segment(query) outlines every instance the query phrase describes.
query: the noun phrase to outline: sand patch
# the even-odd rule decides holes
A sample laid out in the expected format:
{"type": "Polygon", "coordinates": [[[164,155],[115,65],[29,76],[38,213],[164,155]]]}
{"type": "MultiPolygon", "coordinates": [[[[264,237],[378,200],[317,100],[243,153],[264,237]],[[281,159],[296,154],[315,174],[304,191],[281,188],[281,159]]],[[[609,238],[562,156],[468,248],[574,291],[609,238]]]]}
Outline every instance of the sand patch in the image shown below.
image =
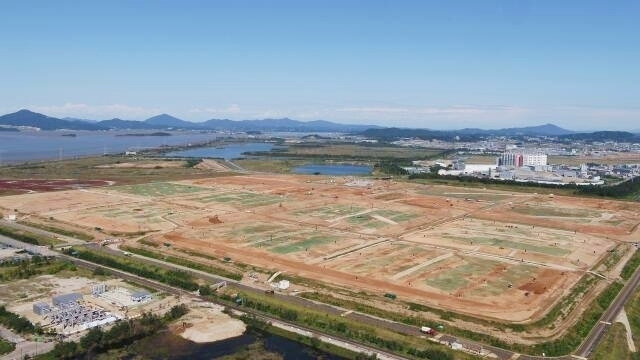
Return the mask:
{"type": "Polygon", "coordinates": [[[233,318],[222,312],[223,307],[212,304],[203,304],[203,307],[191,307],[190,312],[181,319],[180,327],[177,329],[179,335],[185,339],[198,343],[205,343],[218,341],[239,336],[243,334],[246,328],[245,324],[241,321],[233,318]],[[183,322],[186,326],[182,327],[183,322]]]}

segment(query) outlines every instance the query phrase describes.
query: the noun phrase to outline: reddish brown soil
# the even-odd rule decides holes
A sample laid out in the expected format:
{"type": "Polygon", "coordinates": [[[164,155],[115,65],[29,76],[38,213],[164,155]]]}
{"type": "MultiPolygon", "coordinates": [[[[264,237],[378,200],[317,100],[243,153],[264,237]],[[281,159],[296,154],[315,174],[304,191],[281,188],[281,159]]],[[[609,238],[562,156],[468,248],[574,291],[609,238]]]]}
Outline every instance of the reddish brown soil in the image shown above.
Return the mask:
{"type": "Polygon", "coordinates": [[[546,270],[541,271],[539,275],[534,279],[532,279],[526,283],[518,287],[518,289],[536,294],[542,294],[547,291],[547,288],[553,286],[558,280],[559,275],[557,271],[545,269],[546,270]]]}
{"type": "Polygon", "coordinates": [[[30,180],[0,180],[0,192],[5,191],[39,192],[66,190],[101,186],[105,186],[110,184],[109,182],[101,180],[87,180],[65,179],[54,179],[48,180],[32,179],[30,180]]]}

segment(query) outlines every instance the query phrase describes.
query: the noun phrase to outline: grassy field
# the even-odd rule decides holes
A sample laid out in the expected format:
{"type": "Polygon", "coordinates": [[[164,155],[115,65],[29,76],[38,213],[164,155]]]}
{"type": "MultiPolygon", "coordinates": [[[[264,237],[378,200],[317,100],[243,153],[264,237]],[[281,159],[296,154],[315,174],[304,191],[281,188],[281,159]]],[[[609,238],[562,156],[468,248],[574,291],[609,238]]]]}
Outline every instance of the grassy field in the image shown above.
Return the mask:
{"type": "Polygon", "coordinates": [[[316,156],[339,157],[362,158],[372,158],[376,159],[383,158],[396,158],[401,159],[408,158],[421,159],[441,154],[443,150],[429,149],[422,149],[401,147],[385,146],[370,146],[354,144],[313,144],[312,146],[304,145],[293,145],[288,147],[283,153],[291,156],[316,156]]]}
{"type": "Polygon", "coordinates": [[[330,206],[319,207],[310,209],[305,209],[292,212],[293,215],[308,215],[314,217],[318,217],[324,220],[329,220],[338,217],[352,215],[360,212],[366,210],[363,208],[358,206],[340,205],[334,205],[330,206]]]}
{"type": "Polygon", "coordinates": [[[152,197],[167,196],[195,193],[203,191],[207,189],[192,186],[163,182],[151,182],[151,183],[120,186],[113,187],[112,189],[123,192],[129,193],[140,196],[152,197]]]}
{"type": "Polygon", "coordinates": [[[497,261],[474,259],[473,262],[469,262],[446,271],[436,276],[430,278],[425,281],[426,284],[444,291],[451,292],[465,286],[469,283],[470,276],[483,274],[488,272],[498,264],[497,261]]]}
{"type": "Polygon", "coordinates": [[[277,246],[269,248],[269,252],[270,251],[280,254],[286,254],[290,253],[303,251],[307,251],[315,246],[326,244],[336,240],[338,238],[327,236],[316,235],[303,240],[287,244],[277,246]]]}
{"type": "Polygon", "coordinates": [[[291,173],[291,169],[297,166],[303,165],[307,162],[303,160],[280,159],[266,158],[262,158],[258,159],[237,159],[232,162],[243,168],[251,171],[284,174],[291,173]]]}
{"type": "Polygon", "coordinates": [[[145,168],[132,168],[100,167],[98,166],[122,163],[147,163],[150,159],[118,156],[99,156],[68,160],[41,162],[7,166],[0,166],[0,178],[7,179],[66,179],[71,178],[83,180],[93,180],[97,179],[114,181],[119,184],[128,184],[145,183],[157,181],[168,181],[218,176],[218,173],[194,168],[180,167],[145,168]]]}
{"type": "Polygon", "coordinates": [[[633,296],[630,300],[625,307],[627,314],[628,318],[630,322],[632,333],[632,337],[637,349],[640,349],[640,290],[636,290],[633,296]]]}
{"type": "Polygon", "coordinates": [[[594,218],[599,217],[600,213],[597,211],[577,208],[573,209],[555,207],[547,206],[537,206],[539,207],[532,206],[516,205],[511,208],[514,212],[527,215],[536,216],[566,217],[571,217],[594,218]]]}
{"type": "Polygon", "coordinates": [[[628,348],[626,337],[626,331],[623,325],[619,323],[615,323],[608,330],[601,342],[592,355],[591,359],[596,360],[635,360],[640,359],[640,354],[636,353],[631,353],[628,348]]]}
{"type": "Polygon", "coordinates": [[[551,155],[548,160],[549,164],[563,164],[571,166],[578,166],[585,163],[593,163],[610,165],[621,164],[635,164],[640,163],[640,154],[628,153],[621,153],[614,156],[608,157],[597,157],[593,156],[589,157],[575,156],[557,156],[551,155]]]}
{"type": "Polygon", "coordinates": [[[480,244],[513,249],[518,250],[524,250],[555,256],[562,256],[571,253],[571,251],[564,248],[540,245],[534,245],[526,242],[484,237],[477,236],[469,238],[447,235],[443,237],[462,243],[468,243],[472,240],[474,244],[480,244]]]}
{"type": "Polygon", "coordinates": [[[216,202],[221,203],[229,203],[238,206],[247,207],[251,207],[275,204],[283,200],[279,196],[261,194],[246,192],[235,192],[231,193],[213,194],[192,199],[204,203],[216,202]]]}

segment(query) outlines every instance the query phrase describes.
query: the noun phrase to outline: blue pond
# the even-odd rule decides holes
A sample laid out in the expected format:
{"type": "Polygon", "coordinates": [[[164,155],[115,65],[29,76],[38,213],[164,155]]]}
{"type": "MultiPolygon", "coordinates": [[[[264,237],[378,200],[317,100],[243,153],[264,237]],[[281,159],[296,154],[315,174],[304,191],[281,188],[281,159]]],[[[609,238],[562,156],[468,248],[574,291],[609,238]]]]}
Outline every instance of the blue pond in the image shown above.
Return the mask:
{"type": "Polygon", "coordinates": [[[269,151],[274,148],[274,144],[268,143],[235,143],[217,147],[208,147],[177,151],[167,153],[164,155],[171,157],[183,157],[206,158],[221,158],[225,160],[237,159],[247,157],[242,154],[246,152],[269,151]]]}
{"type": "Polygon", "coordinates": [[[372,168],[369,166],[360,165],[338,164],[329,165],[313,164],[307,164],[305,165],[299,166],[292,169],[292,172],[298,174],[312,174],[333,175],[337,176],[352,175],[367,175],[371,174],[372,168]]]}

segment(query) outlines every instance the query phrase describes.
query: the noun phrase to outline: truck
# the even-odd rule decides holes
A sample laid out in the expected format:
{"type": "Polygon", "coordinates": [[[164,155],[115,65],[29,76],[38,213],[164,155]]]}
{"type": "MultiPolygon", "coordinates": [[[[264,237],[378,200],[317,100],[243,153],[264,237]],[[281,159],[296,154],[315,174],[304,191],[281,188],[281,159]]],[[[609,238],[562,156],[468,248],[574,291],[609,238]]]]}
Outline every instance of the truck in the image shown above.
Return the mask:
{"type": "Polygon", "coordinates": [[[433,336],[436,335],[436,331],[435,330],[431,328],[426,326],[422,326],[420,329],[421,332],[425,334],[433,336]]]}

